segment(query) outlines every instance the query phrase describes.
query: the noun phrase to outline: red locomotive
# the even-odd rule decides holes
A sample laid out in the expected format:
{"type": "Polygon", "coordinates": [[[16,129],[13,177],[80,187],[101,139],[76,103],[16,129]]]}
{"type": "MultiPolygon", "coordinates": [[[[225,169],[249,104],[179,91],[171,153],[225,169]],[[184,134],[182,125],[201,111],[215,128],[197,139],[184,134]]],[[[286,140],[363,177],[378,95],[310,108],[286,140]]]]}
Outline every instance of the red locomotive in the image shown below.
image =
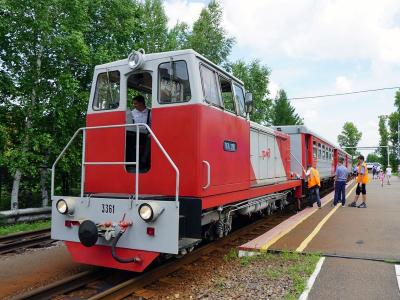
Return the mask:
{"type": "Polygon", "coordinates": [[[302,181],[292,175],[298,169],[290,156],[295,155],[303,166],[315,148],[331,161],[328,171],[332,171],[338,151],[322,139],[305,134],[296,145],[307,150],[306,154],[291,154],[291,133],[272,129],[249,121],[247,113],[252,101],[251,94],[245,94],[242,82],[191,49],[161,53],[146,54],[142,51],[135,51],[126,59],[98,66],[95,69],[87,114],[86,127],[79,129],[54,164],[52,172],[52,238],[64,241],[74,260],[82,263],[141,272],[160,255],[175,255],[187,253],[202,240],[221,237],[229,233],[234,215],[249,215],[259,212],[269,213],[278,207],[283,207],[289,200],[302,196],[302,181]],[[81,197],[59,196],[54,195],[54,180],[57,163],[72,141],[81,131],[83,135],[81,197]],[[132,96],[142,94],[151,107],[151,126],[146,123],[133,123],[129,106],[132,96]]]}

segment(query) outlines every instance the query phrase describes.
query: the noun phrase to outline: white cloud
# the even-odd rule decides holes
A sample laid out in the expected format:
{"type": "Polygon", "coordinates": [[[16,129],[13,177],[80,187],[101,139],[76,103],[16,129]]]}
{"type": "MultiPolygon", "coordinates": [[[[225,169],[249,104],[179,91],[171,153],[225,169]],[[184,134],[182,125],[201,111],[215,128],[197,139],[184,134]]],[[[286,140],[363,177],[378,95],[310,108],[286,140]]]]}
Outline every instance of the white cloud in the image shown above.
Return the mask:
{"type": "Polygon", "coordinates": [[[340,92],[348,92],[352,90],[352,81],[345,76],[338,76],[336,79],[336,90],[340,92]]]}
{"type": "MultiPolygon", "coordinates": [[[[288,93],[288,97],[309,96],[393,86],[400,86],[400,0],[318,0],[255,0],[251,1],[235,0],[222,0],[224,25],[230,35],[236,38],[235,52],[242,57],[238,57],[249,61],[258,57],[262,63],[272,67],[269,89],[272,97],[277,89],[282,88],[288,93]]],[[[376,145],[379,140],[378,130],[372,123],[377,122],[378,115],[387,114],[393,111],[394,91],[329,98],[323,98],[291,101],[297,111],[304,119],[306,125],[335,143],[345,121],[352,121],[363,134],[360,145],[376,145]]],[[[164,3],[172,27],[179,20],[191,24],[197,19],[201,9],[205,6],[204,1],[171,0],[164,3]]]]}
{"type": "Polygon", "coordinates": [[[205,4],[201,2],[190,2],[187,0],[171,0],[164,3],[165,10],[168,17],[169,18],[168,25],[171,28],[176,25],[177,22],[184,22],[191,26],[198,18],[202,10],[205,6],[205,4]]]}
{"type": "Polygon", "coordinates": [[[268,89],[270,93],[269,96],[271,99],[275,99],[275,96],[276,98],[278,92],[280,89],[279,85],[272,80],[270,79],[268,86],[268,89]]]}
{"type": "Polygon", "coordinates": [[[280,0],[252,1],[251,6],[248,1],[236,0],[223,0],[225,24],[229,32],[236,37],[239,46],[257,49],[259,53],[278,55],[284,54],[293,57],[319,59],[369,59],[374,58],[381,61],[400,63],[400,28],[394,24],[400,10],[400,2],[396,0],[383,0],[379,1],[369,0],[339,0],[335,1],[325,0],[318,1],[310,0],[297,1],[287,0],[280,0]]]}

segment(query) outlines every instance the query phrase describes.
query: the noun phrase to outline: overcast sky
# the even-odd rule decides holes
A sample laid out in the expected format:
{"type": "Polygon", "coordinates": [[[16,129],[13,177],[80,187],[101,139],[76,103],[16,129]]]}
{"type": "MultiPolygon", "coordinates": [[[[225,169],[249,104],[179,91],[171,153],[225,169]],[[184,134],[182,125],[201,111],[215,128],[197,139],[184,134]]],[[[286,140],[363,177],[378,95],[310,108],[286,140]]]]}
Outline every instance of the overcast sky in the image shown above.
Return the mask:
{"type": "MultiPolygon", "coordinates": [[[[224,26],[230,35],[237,39],[229,60],[242,59],[248,61],[258,58],[272,70],[269,87],[273,96],[279,88],[285,89],[289,97],[298,97],[396,86],[400,86],[400,0],[271,0],[222,0],[224,15],[224,26]]],[[[393,113],[395,90],[365,94],[309,100],[297,100],[292,102],[298,112],[304,119],[306,125],[335,143],[345,121],[352,121],[364,135],[359,146],[370,146],[377,145],[379,141],[378,126],[378,115],[393,113]]],[[[209,1],[168,0],[164,3],[171,27],[179,20],[186,22],[190,25],[198,18],[201,10],[209,1]]]]}

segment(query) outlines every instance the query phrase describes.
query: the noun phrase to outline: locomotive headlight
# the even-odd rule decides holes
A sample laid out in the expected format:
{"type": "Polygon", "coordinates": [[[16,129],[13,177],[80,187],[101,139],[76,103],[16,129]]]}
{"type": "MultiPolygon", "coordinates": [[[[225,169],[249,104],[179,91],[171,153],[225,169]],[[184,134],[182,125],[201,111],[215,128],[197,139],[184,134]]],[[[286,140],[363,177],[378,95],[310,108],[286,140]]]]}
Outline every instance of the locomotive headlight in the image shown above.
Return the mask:
{"type": "Polygon", "coordinates": [[[139,49],[138,51],[133,51],[128,57],[128,66],[132,69],[136,69],[140,67],[143,63],[144,58],[143,57],[145,53],[143,49],[139,49]]]}
{"type": "Polygon", "coordinates": [[[56,204],[56,208],[59,213],[62,214],[67,214],[72,215],[74,211],[74,202],[76,202],[72,199],[59,199],[56,204]]]}
{"type": "Polygon", "coordinates": [[[146,204],[141,204],[139,208],[139,212],[138,210],[140,216],[144,221],[149,222],[153,217],[153,211],[150,205],[146,204]]]}
{"type": "Polygon", "coordinates": [[[155,221],[164,210],[164,208],[162,208],[156,203],[144,203],[140,205],[138,211],[140,217],[146,222],[150,222],[155,221]]]}

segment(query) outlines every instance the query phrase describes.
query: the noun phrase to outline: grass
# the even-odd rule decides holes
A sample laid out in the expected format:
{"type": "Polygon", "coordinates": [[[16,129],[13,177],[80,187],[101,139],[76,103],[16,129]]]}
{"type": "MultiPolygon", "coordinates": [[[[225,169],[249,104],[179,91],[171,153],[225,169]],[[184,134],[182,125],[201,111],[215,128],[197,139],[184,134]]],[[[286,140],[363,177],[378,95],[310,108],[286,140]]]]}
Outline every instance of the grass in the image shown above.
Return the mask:
{"type": "Polygon", "coordinates": [[[40,221],[28,223],[20,223],[12,225],[4,225],[0,226],[0,236],[15,233],[30,231],[48,228],[50,228],[50,220],[45,220],[47,221],[40,221]]]}
{"type": "Polygon", "coordinates": [[[225,262],[227,262],[235,260],[238,258],[238,250],[235,248],[231,248],[229,252],[225,255],[224,254],[224,258],[223,258],[225,262]]]}
{"type": "MultiPolygon", "coordinates": [[[[244,267],[261,260],[270,262],[262,274],[268,279],[273,281],[276,280],[290,280],[292,283],[292,288],[285,296],[285,300],[297,299],[306,287],[308,279],[311,276],[320,257],[320,254],[302,254],[285,250],[276,254],[266,252],[255,256],[238,258],[240,263],[244,267]]],[[[231,254],[227,254],[228,257],[231,257],[231,254]]]]}
{"type": "Polygon", "coordinates": [[[225,288],[226,287],[226,283],[224,279],[225,278],[218,278],[215,283],[214,285],[217,289],[221,290],[225,288]]]}

